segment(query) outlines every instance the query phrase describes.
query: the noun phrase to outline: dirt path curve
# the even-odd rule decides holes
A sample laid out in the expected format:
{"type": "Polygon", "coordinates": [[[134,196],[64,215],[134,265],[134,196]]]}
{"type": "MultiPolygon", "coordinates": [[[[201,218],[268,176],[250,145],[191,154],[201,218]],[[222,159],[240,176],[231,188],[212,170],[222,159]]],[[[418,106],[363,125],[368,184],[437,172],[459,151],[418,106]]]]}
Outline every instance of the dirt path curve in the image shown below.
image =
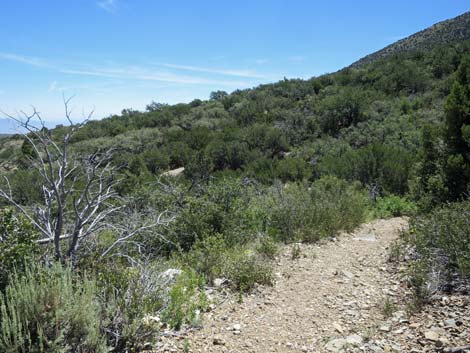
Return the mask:
{"type": "Polygon", "coordinates": [[[364,225],[351,234],[342,235],[334,241],[326,241],[321,244],[300,246],[301,257],[293,260],[291,247],[284,248],[279,258],[275,269],[277,280],[274,287],[262,288],[257,292],[245,298],[241,304],[234,298],[221,304],[204,317],[204,328],[189,335],[188,339],[191,352],[254,352],[260,353],[279,352],[337,352],[348,347],[358,346],[367,334],[371,327],[377,327],[383,319],[384,304],[388,297],[398,291],[399,284],[386,270],[389,247],[407,225],[406,218],[395,218],[386,220],[377,220],[364,225]]]}

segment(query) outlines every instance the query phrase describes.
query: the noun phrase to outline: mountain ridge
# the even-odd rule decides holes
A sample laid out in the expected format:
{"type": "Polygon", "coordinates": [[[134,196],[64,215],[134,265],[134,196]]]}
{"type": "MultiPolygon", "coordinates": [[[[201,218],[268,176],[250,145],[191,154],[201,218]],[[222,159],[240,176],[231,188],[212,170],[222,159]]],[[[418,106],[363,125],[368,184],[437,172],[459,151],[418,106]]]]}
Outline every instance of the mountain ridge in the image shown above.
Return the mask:
{"type": "Polygon", "coordinates": [[[459,41],[470,40],[470,11],[450,19],[444,20],[413,34],[395,42],[373,53],[369,54],[350,65],[349,67],[356,68],[362,66],[398,53],[416,50],[427,50],[442,44],[448,44],[459,41]]]}

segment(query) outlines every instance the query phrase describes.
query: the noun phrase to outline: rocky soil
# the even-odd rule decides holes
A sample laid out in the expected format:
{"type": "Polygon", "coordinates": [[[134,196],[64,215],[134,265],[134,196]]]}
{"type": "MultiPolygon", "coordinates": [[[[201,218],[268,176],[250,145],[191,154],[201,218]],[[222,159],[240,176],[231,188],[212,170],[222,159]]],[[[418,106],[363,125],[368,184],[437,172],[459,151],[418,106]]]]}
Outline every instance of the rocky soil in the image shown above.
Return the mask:
{"type": "Polygon", "coordinates": [[[278,258],[275,270],[277,281],[273,287],[259,287],[251,294],[242,298],[230,294],[222,287],[207,290],[215,304],[210,312],[205,314],[202,329],[171,337],[163,337],[157,348],[157,352],[218,352],[222,353],[329,352],[470,352],[470,302],[468,294],[463,290],[450,295],[435,296],[430,304],[417,314],[409,314],[410,291],[404,274],[405,266],[388,262],[390,249],[402,230],[407,227],[407,221],[404,217],[385,220],[378,220],[364,225],[352,234],[347,234],[312,245],[299,244],[300,256],[294,259],[292,246],[286,246],[278,258]]]}

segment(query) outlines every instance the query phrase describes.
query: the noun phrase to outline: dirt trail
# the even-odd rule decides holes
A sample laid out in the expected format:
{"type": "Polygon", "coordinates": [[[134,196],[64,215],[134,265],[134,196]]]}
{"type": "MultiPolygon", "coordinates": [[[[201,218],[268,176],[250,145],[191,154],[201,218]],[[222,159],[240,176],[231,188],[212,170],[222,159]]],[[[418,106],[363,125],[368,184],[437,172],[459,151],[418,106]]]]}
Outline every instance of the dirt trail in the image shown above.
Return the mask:
{"type": "Polygon", "coordinates": [[[332,241],[325,241],[320,244],[300,246],[301,257],[293,260],[291,247],[285,247],[276,264],[276,283],[274,287],[261,288],[256,293],[244,298],[241,304],[234,298],[226,301],[204,316],[204,328],[187,336],[191,352],[257,352],[261,353],[278,352],[337,352],[348,347],[359,346],[372,328],[378,328],[384,318],[383,311],[385,301],[399,291],[399,283],[386,270],[389,247],[407,225],[406,218],[395,218],[386,220],[377,220],[364,225],[351,234],[345,234],[332,241]]]}

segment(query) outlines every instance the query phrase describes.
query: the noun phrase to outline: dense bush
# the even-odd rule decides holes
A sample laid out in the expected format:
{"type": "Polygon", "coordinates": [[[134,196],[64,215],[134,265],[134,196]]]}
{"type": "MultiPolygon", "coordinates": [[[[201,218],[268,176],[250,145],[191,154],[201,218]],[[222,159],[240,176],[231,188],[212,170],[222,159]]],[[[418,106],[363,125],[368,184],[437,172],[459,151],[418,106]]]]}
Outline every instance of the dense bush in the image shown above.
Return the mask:
{"type": "Polygon", "coordinates": [[[364,220],[367,207],[367,199],[363,189],[357,184],[351,183],[332,177],[325,177],[313,183],[308,190],[306,186],[297,184],[279,185],[271,190],[267,203],[270,210],[269,225],[269,232],[279,239],[288,242],[299,240],[312,242],[326,236],[331,236],[342,230],[351,231],[364,220]]]}
{"type": "Polygon", "coordinates": [[[351,183],[332,177],[324,177],[313,183],[310,195],[315,205],[314,212],[311,219],[313,230],[310,234],[306,233],[305,240],[309,241],[313,241],[321,237],[334,235],[340,231],[351,231],[364,221],[368,204],[368,200],[364,189],[357,183],[351,183]]]}
{"type": "Polygon", "coordinates": [[[255,284],[261,284],[268,285],[272,283],[272,264],[271,262],[276,252],[274,243],[267,244],[265,239],[263,248],[254,248],[253,244],[245,245],[238,245],[230,246],[226,244],[221,236],[213,236],[205,239],[194,244],[191,250],[180,257],[178,261],[192,268],[205,277],[210,283],[217,278],[226,278],[234,289],[244,292],[252,289],[255,284]]]}
{"type": "Polygon", "coordinates": [[[416,204],[406,198],[394,195],[390,195],[381,197],[376,200],[373,211],[375,217],[382,218],[386,218],[404,216],[412,216],[417,212],[417,208],[416,204]]]}
{"type": "Polygon", "coordinates": [[[274,279],[271,263],[253,253],[249,249],[235,248],[225,265],[225,272],[227,277],[235,289],[242,292],[251,290],[256,284],[267,285],[271,285],[274,279]]]}
{"type": "Polygon", "coordinates": [[[407,191],[407,184],[413,163],[413,156],[408,150],[402,147],[375,143],[358,149],[350,149],[344,152],[336,153],[328,155],[320,162],[319,169],[321,174],[333,175],[346,180],[355,181],[359,181],[365,185],[378,185],[381,190],[392,193],[403,194],[407,191]]]}
{"type": "Polygon", "coordinates": [[[445,112],[444,126],[440,128],[426,126],[422,131],[422,158],[417,167],[417,174],[414,182],[414,191],[417,196],[424,211],[428,211],[435,206],[448,201],[452,202],[460,200],[468,195],[470,188],[470,117],[469,113],[470,89],[470,56],[465,56],[462,61],[456,73],[456,77],[444,108],[445,112]]]}
{"type": "Polygon", "coordinates": [[[411,234],[418,251],[425,260],[434,260],[443,256],[446,260],[446,266],[450,269],[457,269],[461,274],[466,275],[470,274],[470,200],[442,206],[434,210],[428,215],[418,217],[413,220],[411,224],[411,234]]]}
{"type": "Polygon", "coordinates": [[[27,353],[86,352],[93,353],[108,352],[105,335],[101,331],[101,309],[96,296],[97,292],[96,283],[90,279],[80,280],[74,277],[69,269],[65,269],[58,265],[54,265],[49,269],[43,269],[39,267],[28,268],[24,275],[14,274],[9,285],[0,299],[0,351],[8,353],[27,353]]]}
{"type": "Polygon", "coordinates": [[[40,249],[35,242],[37,238],[37,234],[29,222],[21,216],[15,216],[11,209],[0,210],[0,292],[4,289],[8,282],[8,276],[14,272],[21,273],[24,271],[25,267],[35,261],[40,249]]]}
{"type": "Polygon", "coordinates": [[[204,283],[203,279],[195,272],[189,270],[182,273],[183,274],[177,278],[175,285],[170,289],[168,303],[162,314],[162,319],[169,324],[170,327],[179,330],[183,324],[187,323],[193,326],[197,326],[200,325],[200,312],[206,310],[208,304],[206,296],[204,292],[198,290],[204,283]]]}

